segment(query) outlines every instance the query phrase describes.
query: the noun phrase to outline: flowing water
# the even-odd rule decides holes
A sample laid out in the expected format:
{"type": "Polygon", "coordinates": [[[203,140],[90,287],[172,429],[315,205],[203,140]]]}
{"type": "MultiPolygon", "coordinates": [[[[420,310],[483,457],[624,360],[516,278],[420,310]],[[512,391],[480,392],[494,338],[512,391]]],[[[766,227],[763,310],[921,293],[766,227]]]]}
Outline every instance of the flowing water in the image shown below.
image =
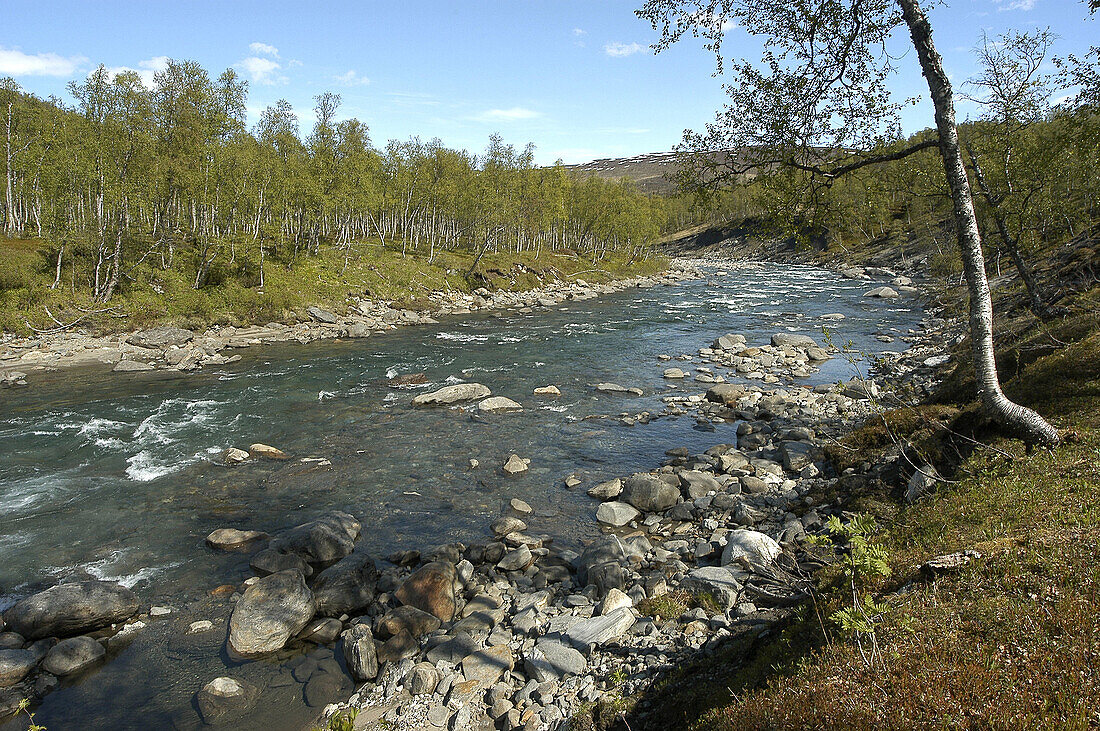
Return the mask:
{"type": "MultiPolygon", "coordinates": [[[[739,269],[670,287],[635,289],[545,311],[472,315],[356,341],[274,345],[248,349],[237,363],[193,374],[113,374],[64,372],[38,377],[29,389],[0,392],[0,608],[65,577],[90,575],[132,586],[145,601],[175,609],[165,620],[155,620],[127,647],[112,650],[110,663],[46,696],[36,718],[50,728],[195,728],[201,725],[192,697],[205,682],[227,672],[267,686],[260,708],[240,728],[294,728],[307,725],[318,712],[304,704],[301,686],[281,679],[279,658],[236,666],[223,652],[228,604],[210,598],[210,589],[250,577],[247,554],[210,551],[202,540],[214,528],[230,526],[274,532],[335,508],[349,512],[363,521],[363,545],[377,555],[457,541],[485,541],[487,525],[510,497],[520,497],[536,508],[530,529],[569,547],[598,534],[585,488],[597,481],[651,468],[675,445],[699,449],[734,440],[733,425],[701,426],[690,416],[631,426],[593,417],[662,410],[661,395],[700,392],[702,384],[662,380],[663,365],[656,356],[693,353],[727,331],[746,334],[750,344],[763,344],[776,331],[821,335],[823,325],[835,331],[834,338],[868,352],[906,345],[878,343],[873,335],[906,333],[922,316],[913,301],[864,299],[868,285],[808,267],[770,265],[739,269]],[[425,372],[429,389],[460,380],[480,382],[526,406],[521,413],[479,417],[469,410],[411,408],[412,391],[388,387],[390,377],[425,372]],[[255,461],[227,469],[212,461],[228,447],[260,441],[293,454],[290,462],[255,461]],[[604,380],[641,388],[643,397],[596,393],[587,385],[604,380]],[[530,471],[509,478],[499,468],[512,452],[531,460],[530,471]],[[221,628],[198,636],[185,634],[190,621],[210,618],[221,628]],[[561,398],[535,399],[534,387],[559,385],[561,398]],[[577,490],[565,490],[563,479],[575,471],[585,482],[577,490]],[[821,317],[841,312],[841,321],[821,317]]],[[[804,383],[849,379],[860,365],[837,357],[804,383]]]]}

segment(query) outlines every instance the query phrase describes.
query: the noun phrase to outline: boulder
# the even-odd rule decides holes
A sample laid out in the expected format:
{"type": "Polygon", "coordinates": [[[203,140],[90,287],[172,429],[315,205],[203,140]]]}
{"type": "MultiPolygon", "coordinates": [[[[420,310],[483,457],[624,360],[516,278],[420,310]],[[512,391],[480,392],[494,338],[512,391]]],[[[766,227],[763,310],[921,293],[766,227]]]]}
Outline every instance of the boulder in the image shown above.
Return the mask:
{"type": "Polygon", "coordinates": [[[806,335],[790,333],[777,333],[771,336],[771,344],[776,347],[794,347],[801,348],[818,347],[818,343],[811,337],[806,335]]]}
{"type": "Polygon", "coordinates": [[[538,387],[534,389],[533,394],[539,396],[560,396],[561,392],[559,388],[553,385],[549,385],[544,387],[538,387]]]}
{"type": "Polygon", "coordinates": [[[372,632],[367,624],[355,624],[344,633],[343,653],[348,671],[357,681],[372,680],[378,675],[379,666],[376,647],[372,632]]]}
{"type": "Polygon", "coordinates": [[[479,412],[494,413],[499,413],[511,411],[519,411],[523,409],[522,405],[515,401],[506,397],[498,396],[487,398],[479,402],[477,406],[479,412]]]}
{"type": "Polygon", "coordinates": [[[891,299],[899,297],[899,293],[890,287],[885,286],[873,289],[865,293],[864,297],[880,298],[885,299],[891,299]]]}
{"type": "Polygon", "coordinates": [[[312,576],[313,569],[305,560],[294,554],[285,554],[268,548],[260,551],[253,555],[250,560],[250,566],[260,577],[286,570],[297,570],[306,577],[312,576]]]}
{"type": "Polygon", "coordinates": [[[738,350],[747,343],[746,339],[743,335],[737,334],[726,334],[716,339],[712,344],[712,348],[716,350],[738,350]]]}
{"type": "Polygon", "coordinates": [[[281,461],[289,459],[290,455],[275,447],[261,443],[250,444],[249,451],[250,456],[255,457],[281,461]]]}
{"type": "Polygon", "coordinates": [[[842,391],[844,395],[854,399],[871,399],[876,398],[879,394],[879,390],[876,384],[872,381],[857,377],[843,384],[842,391]]]}
{"type": "Polygon", "coordinates": [[[721,492],[724,488],[714,477],[706,473],[695,470],[686,470],[679,473],[678,477],[681,485],[686,492],[689,498],[694,499],[706,496],[709,492],[721,492]]]}
{"type": "Polygon", "coordinates": [[[249,587],[234,607],[229,623],[229,646],[236,654],[247,657],[262,655],[281,649],[289,639],[302,631],[315,614],[315,600],[299,571],[289,570],[275,573],[259,579],[249,587]]]}
{"type": "Polygon", "coordinates": [[[564,638],[579,651],[587,654],[595,647],[599,647],[623,635],[633,626],[635,619],[632,609],[624,607],[605,615],[583,620],[572,625],[564,634],[564,638]]]}
{"type": "Polygon", "coordinates": [[[58,585],[21,600],[4,612],[3,617],[10,629],[31,640],[47,637],[65,637],[92,631],[127,620],[138,612],[139,606],[138,598],[128,589],[117,584],[101,581],[84,581],[58,585]]]}
{"type": "Polygon", "coordinates": [[[154,349],[166,348],[170,346],[181,346],[194,338],[194,332],[182,328],[170,326],[161,326],[131,334],[127,339],[128,343],[140,347],[154,349]]]}
{"type": "Polygon", "coordinates": [[[616,498],[622,493],[623,488],[622,481],[618,478],[597,484],[588,490],[587,494],[591,497],[602,500],[610,500],[616,498]]]}
{"type": "Polygon", "coordinates": [[[615,383],[605,382],[596,384],[593,388],[597,391],[605,393],[622,394],[629,394],[639,396],[643,395],[643,391],[639,388],[635,387],[625,387],[615,383]]]}
{"type": "Polygon", "coordinates": [[[528,465],[529,461],[519,457],[518,455],[512,454],[502,468],[509,475],[519,474],[528,470],[528,465]]]}
{"type": "Polygon", "coordinates": [[[375,589],[379,574],[373,558],[363,552],[353,552],[317,575],[313,587],[317,610],[322,616],[337,617],[343,614],[353,615],[370,605],[375,600],[375,589]]]}
{"type": "Polygon", "coordinates": [[[666,510],[676,504],[680,496],[679,490],[653,475],[645,473],[637,473],[626,479],[621,497],[622,501],[627,502],[643,512],[660,512],[666,510]]]}
{"type": "Polygon", "coordinates": [[[399,606],[386,613],[378,623],[377,628],[380,637],[384,639],[398,634],[403,631],[407,631],[416,639],[435,632],[441,625],[440,618],[412,606],[399,606]]]}
{"type": "Polygon", "coordinates": [[[236,448],[228,448],[222,455],[222,462],[227,465],[234,465],[242,463],[249,459],[249,454],[247,451],[236,448]]]}
{"type": "Polygon", "coordinates": [[[298,638],[320,645],[326,645],[335,641],[339,636],[343,628],[343,624],[339,619],[328,617],[330,618],[316,618],[310,621],[298,638]]]}
{"type": "Polygon", "coordinates": [[[206,537],[206,543],[213,548],[225,550],[235,550],[248,547],[261,540],[268,538],[267,534],[259,531],[249,530],[241,530],[233,528],[221,528],[213,531],[206,537]]]}
{"type": "Polygon", "coordinates": [[[746,387],[738,384],[716,384],[708,389],[705,396],[706,400],[730,406],[736,406],[739,400],[746,395],[747,391],[746,387]]]}
{"type": "Polygon", "coordinates": [[[311,306],[307,308],[307,314],[315,321],[324,324],[333,324],[337,323],[338,319],[333,313],[315,306],[311,306]]]}
{"type": "Polygon", "coordinates": [[[412,606],[433,615],[445,623],[453,619],[456,609],[455,584],[456,574],[454,565],[448,562],[436,561],[423,566],[406,579],[394,594],[395,598],[404,605],[412,606]]]}
{"type": "Polygon", "coordinates": [[[82,671],[102,660],[106,654],[105,648],[96,640],[87,636],[77,636],[60,641],[50,649],[42,663],[42,669],[56,676],[62,677],[82,671]]]}
{"type": "Polygon", "coordinates": [[[751,564],[766,566],[775,560],[781,552],[779,544],[773,539],[767,535],[758,531],[745,529],[738,529],[730,532],[727,536],[727,543],[723,551],[721,562],[723,566],[728,565],[743,558],[751,564]]]}
{"type": "Polygon", "coordinates": [[[260,690],[247,682],[227,677],[219,677],[206,684],[198,693],[196,699],[200,713],[205,723],[209,725],[217,724],[243,716],[255,706],[260,696],[260,690]]]}
{"type": "Polygon", "coordinates": [[[641,554],[632,545],[625,542],[615,535],[609,535],[597,539],[588,546],[574,562],[578,572],[578,577],[582,586],[592,582],[589,572],[603,565],[612,565],[616,566],[627,560],[628,556],[641,554]]]}
{"type": "Polygon", "coordinates": [[[504,555],[502,559],[497,563],[497,568],[506,571],[522,571],[529,567],[534,561],[534,557],[529,547],[525,544],[504,555]]]}
{"type": "Polygon", "coordinates": [[[415,657],[419,654],[420,648],[418,641],[406,630],[402,630],[377,647],[377,656],[379,665],[399,662],[405,659],[415,657]]]}
{"type": "Polygon", "coordinates": [[[293,554],[312,564],[329,564],[350,554],[354,548],[354,539],[359,535],[361,524],[349,514],[335,511],[317,519],[289,529],[277,535],[272,541],[269,547],[276,552],[293,554]]]}
{"type": "Polygon", "coordinates": [[[742,589],[741,585],[730,570],[722,567],[701,567],[693,570],[685,576],[681,584],[683,588],[693,592],[707,594],[713,597],[724,610],[736,605],[742,589]]]}
{"type": "Polygon", "coordinates": [[[587,660],[579,651],[557,640],[544,638],[539,640],[535,647],[529,652],[524,662],[524,668],[528,676],[540,683],[556,682],[566,676],[583,674],[587,667],[587,660]]]}
{"type": "Polygon", "coordinates": [[[495,536],[502,537],[515,532],[520,532],[526,530],[528,526],[524,521],[516,517],[508,516],[504,516],[494,521],[491,525],[491,530],[495,536]]]}
{"type": "Polygon", "coordinates": [[[501,676],[511,672],[514,666],[514,660],[512,651],[508,644],[502,644],[469,654],[461,662],[461,669],[467,681],[476,681],[484,687],[488,687],[499,680],[501,676]]]}
{"type": "Polygon", "coordinates": [[[630,596],[629,596],[619,589],[611,588],[600,602],[596,609],[596,614],[601,615],[609,614],[621,608],[628,607],[632,607],[634,603],[630,596]]]}
{"type": "Polygon", "coordinates": [[[683,379],[687,378],[689,374],[680,368],[668,368],[663,371],[663,378],[668,379],[683,379]]]}
{"type": "Polygon", "coordinates": [[[413,405],[449,404],[478,399],[483,399],[491,395],[490,389],[482,384],[476,383],[461,383],[443,387],[438,390],[416,396],[413,400],[413,405]]]}
{"type": "Polygon", "coordinates": [[[441,680],[441,674],[435,666],[427,662],[422,662],[415,665],[406,675],[402,682],[405,689],[413,696],[425,695],[433,693],[441,680]]]}
{"type": "Polygon", "coordinates": [[[813,446],[805,442],[799,441],[784,441],[779,448],[779,455],[784,469],[790,472],[799,472],[806,467],[813,464],[813,446]]]}
{"type": "Polygon", "coordinates": [[[0,653],[0,688],[5,688],[16,684],[23,680],[37,665],[38,658],[33,651],[21,649],[2,649],[0,653]]]}
{"type": "Polygon", "coordinates": [[[637,519],[641,514],[638,510],[631,505],[623,502],[613,501],[601,503],[596,512],[596,519],[601,523],[615,527],[622,527],[637,519]]]}

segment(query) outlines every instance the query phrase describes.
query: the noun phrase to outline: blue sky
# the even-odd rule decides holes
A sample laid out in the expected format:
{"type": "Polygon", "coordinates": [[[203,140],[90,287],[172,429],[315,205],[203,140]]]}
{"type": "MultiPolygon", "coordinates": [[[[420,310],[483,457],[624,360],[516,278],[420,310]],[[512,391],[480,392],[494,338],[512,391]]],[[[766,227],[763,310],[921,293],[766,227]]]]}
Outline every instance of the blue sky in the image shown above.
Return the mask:
{"type": "MultiPolygon", "coordinates": [[[[0,0],[0,76],[13,76],[28,92],[66,97],[65,83],[83,76],[97,64],[137,69],[149,76],[167,58],[197,60],[214,75],[231,65],[250,81],[249,116],[254,122],[262,108],[284,97],[295,106],[304,133],[312,124],[312,96],[327,90],[342,94],[341,118],[355,116],[369,125],[373,140],[440,137],[448,146],[480,151],[495,130],[517,146],[534,141],[539,163],[574,162],[667,150],[679,141],[685,128],[702,128],[724,100],[711,55],[690,38],[656,57],[648,47],[657,35],[632,12],[642,0],[423,0],[419,2],[305,2],[237,0],[111,1],[0,0]]],[[[1009,28],[1051,27],[1060,37],[1058,53],[1083,52],[1100,29],[1100,18],[1090,19],[1083,3],[1072,0],[957,0],[931,9],[934,38],[955,81],[972,74],[971,50],[983,29],[993,35],[1009,28]]],[[[927,93],[910,51],[902,60],[897,89],[905,95],[927,93]]],[[[924,104],[905,112],[906,132],[931,125],[930,109],[924,104]]],[[[726,38],[727,51],[755,46],[732,29],[726,38]]]]}

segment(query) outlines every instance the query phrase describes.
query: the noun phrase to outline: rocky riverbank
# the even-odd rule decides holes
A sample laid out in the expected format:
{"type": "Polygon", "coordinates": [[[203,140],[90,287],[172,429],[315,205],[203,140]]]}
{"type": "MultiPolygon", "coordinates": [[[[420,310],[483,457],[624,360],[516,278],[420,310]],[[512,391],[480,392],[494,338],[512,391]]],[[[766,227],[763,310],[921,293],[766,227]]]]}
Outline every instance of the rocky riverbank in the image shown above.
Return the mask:
{"type": "Polygon", "coordinates": [[[433,291],[425,297],[434,306],[420,311],[395,307],[392,302],[358,299],[350,302],[347,313],[339,314],[317,307],[309,307],[296,322],[275,322],[249,327],[215,327],[201,333],[169,325],[127,334],[96,336],[76,331],[59,332],[30,338],[8,338],[0,341],[0,388],[26,386],[28,377],[35,373],[84,366],[120,372],[138,372],[156,370],[183,372],[230,363],[240,359],[239,349],[269,343],[292,342],[307,343],[323,339],[360,338],[383,335],[400,327],[436,323],[437,318],[479,312],[511,309],[527,312],[558,306],[570,301],[581,301],[636,287],[644,288],[667,285],[702,275],[689,260],[673,260],[664,274],[628,278],[606,283],[589,283],[582,279],[554,281],[529,291],[488,290],[482,287],[470,294],[453,291],[433,291]]]}
{"type": "MultiPolygon", "coordinates": [[[[662,411],[617,415],[624,425],[660,418],[692,418],[700,424],[736,423],[737,441],[705,450],[671,449],[663,466],[591,485],[571,474],[565,489],[585,489],[606,535],[577,552],[557,548],[551,536],[538,532],[538,514],[524,501],[511,500],[482,543],[444,545],[423,553],[400,550],[382,561],[356,548],[362,526],[356,517],[336,512],[269,537],[262,525],[214,531],[206,540],[213,549],[250,551],[254,578],[216,590],[233,601],[229,617],[177,611],[173,621],[191,635],[223,636],[231,658],[276,657],[284,661],[274,679],[257,680],[246,665],[227,676],[209,679],[195,700],[207,723],[230,725],[256,708],[266,690],[298,687],[307,704],[319,710],[341,694],[349,701],[325,708],[325,718],[350,707],[362,710],[356,728],[557,728],[586,704],[635,692],[687,657],[712,651],[730,638],[767,631],[806,596],[800,577],[813,568],[799,546],[836,508],[822,497],[852,475],[835,475],[821,453],[822,446],[872,412],[901,382],[883,376],[903,376],[910,394],[926,389],[940,362],[945,322],[927,319],[924,330],[902,335],[912,346],[905,354],[883,360],[876,377],[806,388],[798,382],[830,359],[862,356],[806,336],[780,332],[759,343],[732,332],[688,354],[660,356],[653,364],[668,386],[662,411]]],[[[8,647],[21,653],[2,698],[40,697],[56,687],[58,675],[45,659],[55,646],[89,651],[93,642],[111,651],[169,609],[128,604],[129,614],[56,629],[37,629],[15,606],[5,614],[8,647]]],[[[488,386],[459,384],[416,397],[422,407],[496,410],[488,386]]],[[[633,387],[601,382],[590,387],[599,397],[641,393],[633,387]]],[[[506,474],[526,470],[526,460],[515,454],[501,468],[506,474]]],[[[277,449],[253,444],[254,455],[278,459],[277,449]]],[[[105,660],[88,654],[73,674],[105,660]]],[[[40,594],[23,601],[48,604],[40,594]]]]}

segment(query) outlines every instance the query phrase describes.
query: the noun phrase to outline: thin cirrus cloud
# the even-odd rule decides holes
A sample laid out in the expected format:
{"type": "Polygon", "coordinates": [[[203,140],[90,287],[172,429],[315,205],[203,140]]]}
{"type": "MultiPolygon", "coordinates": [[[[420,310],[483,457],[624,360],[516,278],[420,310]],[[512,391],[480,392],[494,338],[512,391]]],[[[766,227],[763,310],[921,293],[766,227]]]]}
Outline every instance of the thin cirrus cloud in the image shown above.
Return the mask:
{"type": "Polygon", "coordinates": [[[606,43],[604,47],[605,54],[611,57],[627,57],[638,53],[644,50],[644,46],[636,42],[627,44],[619,42],[606,43]]]}
{"type": "Polygon", "coordinates": [[[475,117],[478,121],[489,122],[510,122],[534,119],[540,117],[541,113],[533,110],[521,107],[514,107],[506,109],[491,109],[483,112],[475,117]]]}
{"type": "Polygon", "coordinates": [[[998,11],[1030,11],[1035,7],[1037,0],[995,0],[998,11]]]}
{"type": "Polygon", "coordinates": [[[346,73],[334,76],[333,80],[344,86],[362,86],[370,84],[370,79],[359,74],[353,69],[349,69],[346,73]]]}
{"type": "Polygon", "coordinates": [[[27,54],[16,48],[11,49],[0,47],[0,74],[13,77],[28,76],[48,76],[65,77],[74,75],[78,68],[87,62],[87,58],[83,56],[73,56],[65,57],[55,53],[49,53],[27,54]]]}

